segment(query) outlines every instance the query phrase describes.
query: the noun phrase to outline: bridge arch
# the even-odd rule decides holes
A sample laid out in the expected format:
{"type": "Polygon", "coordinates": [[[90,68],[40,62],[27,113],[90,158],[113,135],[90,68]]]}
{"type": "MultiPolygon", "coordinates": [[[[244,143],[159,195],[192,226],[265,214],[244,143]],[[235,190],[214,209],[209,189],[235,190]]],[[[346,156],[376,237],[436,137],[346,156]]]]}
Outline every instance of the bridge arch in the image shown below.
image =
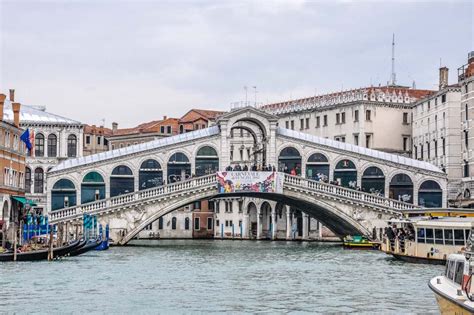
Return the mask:
{"type": "Polygon", "coordinates": [[[51,190],[51,207],[52,211],[77,205],[77,193],[76,186],[72,180],[68,178],[61,178],[54,184],[51,190]]]}
{"type": "Polygon", "coordinates": [[[110,178],[110,197],[113,197],[128,193],[135,191],[135,177],[133,172],[131,168],[125,164],[121,164],[114,167],[111,173],[110,178]]]}

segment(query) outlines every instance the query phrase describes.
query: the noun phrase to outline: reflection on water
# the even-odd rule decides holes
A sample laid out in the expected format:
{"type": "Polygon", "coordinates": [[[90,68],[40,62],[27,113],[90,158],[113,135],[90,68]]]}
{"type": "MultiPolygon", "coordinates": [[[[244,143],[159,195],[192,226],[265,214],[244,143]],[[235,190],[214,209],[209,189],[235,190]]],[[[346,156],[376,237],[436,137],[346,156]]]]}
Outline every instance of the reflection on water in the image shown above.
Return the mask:
{"type": "Polygon", "coordinates": [[[344,250],[337,245],[318,243],[229,241],[211,240],[170,240],[166,241],[135,241],[134,246],[112,248],[105,252],[94,252],[53,262],[36,262],[0,263],[0,312],[74,312],[78,313],[131,312],[242,312],[332,312],[437,313],[438,309],[433,295],[427,286],[428,279],[443,272],[443,266],[418,265],[399,262],[380,252],[344,250]]]}

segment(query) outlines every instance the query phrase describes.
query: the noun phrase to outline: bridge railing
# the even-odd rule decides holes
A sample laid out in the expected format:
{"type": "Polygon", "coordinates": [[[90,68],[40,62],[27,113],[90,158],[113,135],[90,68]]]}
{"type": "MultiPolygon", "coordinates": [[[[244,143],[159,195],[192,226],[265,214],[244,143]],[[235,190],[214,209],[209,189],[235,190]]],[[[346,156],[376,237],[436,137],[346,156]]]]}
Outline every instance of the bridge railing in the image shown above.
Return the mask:
{"type": "Polygon", "coordinates": [[[49,218],[51,223],[69,219],[75,219],[80,217],[85,213],[99,213],[121,205],[126,205],[136,201],[145,200],[151,198],[162,196],[173,193],[186,191],[193,188],[198,188],[217,183],[216,174],[194,178],[184,181],[147,189],[118,196],[108,198],[93,202],[62,209],[51,211],[49,214],[49,218]]]}
{"type": "Polygon", "coordinates": [[[284,182],[286,184],[301,187],[307,187],[308,189],[347,198],[364,202],[396,210],[403,210],[418,209],[420,207],[407,203],[376,195],[352,189],[331,184],[286,174],[285,173],[284,182]]]}

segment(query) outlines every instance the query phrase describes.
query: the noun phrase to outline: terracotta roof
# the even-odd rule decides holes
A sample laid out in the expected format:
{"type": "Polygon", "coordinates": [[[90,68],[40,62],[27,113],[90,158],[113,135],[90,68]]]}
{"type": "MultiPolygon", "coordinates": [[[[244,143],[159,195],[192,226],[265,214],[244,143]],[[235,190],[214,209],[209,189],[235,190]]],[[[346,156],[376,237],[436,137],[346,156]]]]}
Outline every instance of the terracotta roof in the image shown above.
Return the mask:
{"type": "Polygon", "coordinates": [[[280,109],[288,106],[317,102],[323,99],[331,98],[335,98],[342,97],[346,95],[361,93],[366,93],[369,101],[372,94],[377,95],[381,93],[393,95],[395,93],[397,96],[400,95],[404,97],[407,95],[410,99],[411,97],[410,103],[417,100],[425,97],[436,92],[437,91],[414,89],[410,88],[401,86],[392,87],[388,86],[381,87],[368,87],[351,90],[332,93],[305,98],[269,104],[262,106],[264,110],[280,109]]]}
{"type": "Polygon", "coordinates": [[[160,128],[162,125],[171,126],[172,128],[172,134],[176,134],[177,130],[178,118],[167,118],[163,120],[157,120],[144,123],[132,128],[122,128],[112,132],[109,136],[118,136],[138,134],[147,133],[153,133],[160,132],[160,128]]]}
{"type": "Polygon", "coordinates": [[[84,133],[87,134],[93,134],[102,133],[102,134],[107,136],[112,134],[112,130],[108,128],[101,126],[98,127],[94,125],[89,125],[85,124],[84,127],[84,133]]]}
{"type": "Polygon", "coordinates": [[[226,112],[220,111],[210,110],[196,109],[192,109],[189,111],[179,119],[179,123],[184,123],[193,122],[201,118],[203,118],[206,120],[214,120],[219,116],[225,113],[226,112]]]}

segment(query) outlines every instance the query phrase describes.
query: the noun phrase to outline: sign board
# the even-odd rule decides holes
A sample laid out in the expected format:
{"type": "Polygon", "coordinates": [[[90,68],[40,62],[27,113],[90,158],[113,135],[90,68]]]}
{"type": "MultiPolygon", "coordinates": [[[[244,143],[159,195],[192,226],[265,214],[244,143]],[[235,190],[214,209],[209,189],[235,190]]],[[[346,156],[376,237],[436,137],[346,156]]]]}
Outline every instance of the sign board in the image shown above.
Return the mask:
{"type": "Polygon", "coordinates": [[[277,172],[265,172],[243,171],[231,171],[227,172],[218,172],[216,176],[218,180],[218,189],[219,193],[253,192],[270,193],[283,193],[283,182],[284,176],[277,172]]]}

